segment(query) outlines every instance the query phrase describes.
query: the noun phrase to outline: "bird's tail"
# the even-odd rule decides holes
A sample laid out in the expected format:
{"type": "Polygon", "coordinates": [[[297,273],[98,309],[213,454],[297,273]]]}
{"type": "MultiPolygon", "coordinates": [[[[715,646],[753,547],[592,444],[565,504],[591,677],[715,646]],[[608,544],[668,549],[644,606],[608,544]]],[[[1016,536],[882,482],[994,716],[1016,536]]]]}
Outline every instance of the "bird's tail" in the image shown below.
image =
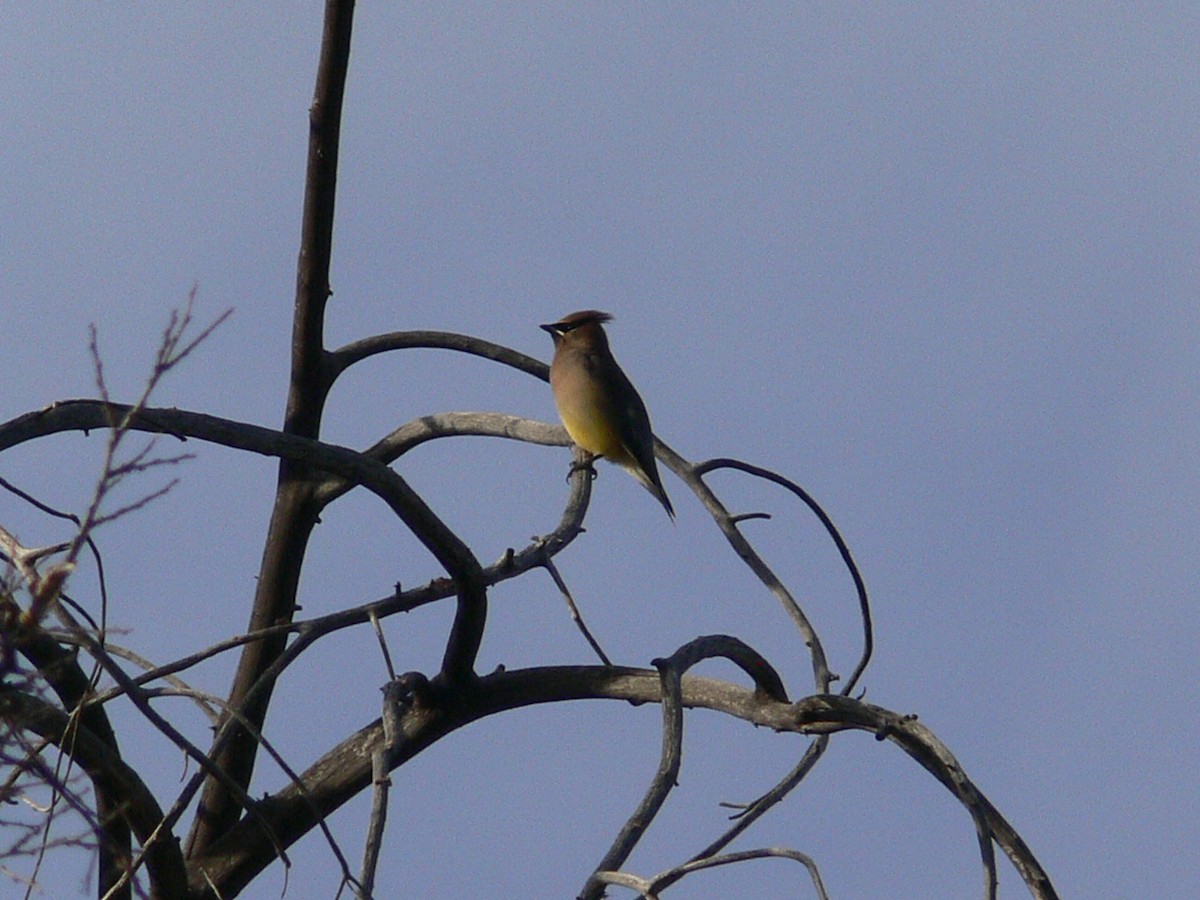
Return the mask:
{"type": "Polygon", "coordinates": [[[675,520],[675,512],[656,471],[652,475],[646,472],[641,466],[635,463],[625,467],[636,479],[639,483],[649,491],[662,505],[671,519],[675,520]]]}

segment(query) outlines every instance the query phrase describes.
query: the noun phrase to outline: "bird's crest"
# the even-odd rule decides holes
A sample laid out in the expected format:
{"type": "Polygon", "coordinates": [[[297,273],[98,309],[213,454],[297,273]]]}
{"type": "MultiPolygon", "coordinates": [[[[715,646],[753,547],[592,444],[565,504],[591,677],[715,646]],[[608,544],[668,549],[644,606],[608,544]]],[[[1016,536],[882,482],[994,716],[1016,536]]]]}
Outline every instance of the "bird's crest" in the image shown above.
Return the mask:
{"type": "Polygon", "coordinates": [[[582,310],[567,315],[559,321],[549,326],[542,326],[560,334],[564,334],[587,324],[602,324],[613,320],[613,316],[606,312],[595,310],[582,310]]]}

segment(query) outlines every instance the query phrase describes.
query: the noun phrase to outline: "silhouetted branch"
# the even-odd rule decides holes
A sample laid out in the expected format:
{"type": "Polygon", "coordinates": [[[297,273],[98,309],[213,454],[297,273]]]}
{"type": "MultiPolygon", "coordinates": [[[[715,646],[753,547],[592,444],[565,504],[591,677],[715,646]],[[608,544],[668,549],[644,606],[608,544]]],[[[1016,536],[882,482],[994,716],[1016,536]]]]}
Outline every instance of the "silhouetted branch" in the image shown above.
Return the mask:
{"type": "MultiPolygon", "coordinates": [[[[915,716],[902,716],[879,707],[839,695],[812,696],[795,704],[797,727],[805,733],[829,733],[850,728],[874,733],[878,739],[894,742],[933,775],[958,799],[971,815],[982,842],[984,834],[1001,846],[1035,898],[1046,900],[1057,897],[1048,876],[1018,834],[970,780],[949,750],[933,733],[918,722],[915,716]]],[[[984,858],[986,883],[995,879],[988,862],[990,851],[982,851],[984,858]]]]}
{"type": "Polygon", "coordinates": [[[86,400],[65,401],[0,424],[0,451],[36,438],[65,431],[107,427],[109,413],[126,416],[128,429],[202,439],[232,448],[303,462],[313,468],[325,470],[358,484],[379,495],[450,574],[458,586],[462,606],[477,602],[482,580],[482,569],[467,546],[444,524],[397,473],[353,450],[256,426],[178,409],[148,409],[136,412],[132,407],[86,400]]]}
{"type": "Polygon", "coordinates": [[[652,662],[659,671],[662,682],[663,728],[663,747],[659,769],[641,804],[626,823],[580,895],[581,899],[595,900],[604,893],[597,875],[618,871],[646,830],[677,780],[682,750],[682,676],[688,669],[706,659],[720,657],[732,661],[755,681],[755,696],[786,703],[787,697],[780,677],[761,655],[740,640],[724,635],[698,637],[682,647],[666,660],[657,659],[652,662]]]}
{"type": "MultiPolygon", "coordinates": [[[[325,371],[324,318],[326,302],[331,293],[330,278],[342,107],[349,64],[354,6],[353,0],[327,0],[313,101],[309,113],[308,150],[293,321],[289,390],[282,429],[286,434],[309,439],[318,439],[323,408],[332,382],[325,371]]],[[[317,515],[311,501],[311,470],[304,459],[281,458],[276,494],[247,631],[291,620],[294,614],[300,568],[317,515]]],[[[229,694],[230,706],[260,728],[264,721],[274,685],[261,679],[283,648],[281,638],[245,644],[229,694]]],[[[200,851],[237,819],[239,810],[229,789],[213,780],[206,786],[195,825],[188,840],[189,851],[200,851]]],[[[212,756],[238,785],[249,786],[259,745],[244,729],[234,727],[220,745],[214,740],[212,756]]],[[[460,583],[460,601],[478,605],[469,579],[460,583]]]]}
{"type": "Polygon", "coordinates": [[[331,352],[328,356],[328,369],[331,381],[352,365],[376,354],[407,349],[443,349],[456,351],[496,361],[546,381],[549,377],[547,364],[507,347],[469,335],[435,331],[403,331],[378,335],[359,340],[331,352]]]}
{"type": "Polygon", "coordinates": [[[394,766],[394,758],[403,736],[401,718],[406,709],[414,703],[420,692],[426,690],[427,684],[421,673],[409,673],[398,678],[393,676],[382,690],[384,696],[382,715],[383,741],[372,753],[372,783],[374,787],[371,812],[367,830],[360,880],[361,896],[367,898],[373,897],[376,870],[386,825],[388,798],[390,791],[390,772],[394,766]]]}
{"type": "MultiPolygon", "coordinates": [[[[151,707],[146,689],[136,685],[105,649],[102,643],[75,622],[65,609],[59,606],[55,612],[69,632],[103,669],[105,673],[124,689],[124,693],[147,721],[165,737],[197,763],[204,772],[226,785],[252,817],[264,824],[270,837],[270,826],[258,816],[253,801],[212,759],[197,748],[182,733],[151,707]]],[[[281,858],[286,862],[286,853],[277,839],[274,843],[281,858]]]]}
{"type": "Polygon", "coordinates": [[[772,807],[783,800],[812,770],[827,748],[829,741],[829,735],[818,735],[809,745],[799,761],[787,775],[769,791],[751,803],[746,805],[733,817],[735,824],[691,859],[695,861],[713,857],[746,830],[772,807]]]}

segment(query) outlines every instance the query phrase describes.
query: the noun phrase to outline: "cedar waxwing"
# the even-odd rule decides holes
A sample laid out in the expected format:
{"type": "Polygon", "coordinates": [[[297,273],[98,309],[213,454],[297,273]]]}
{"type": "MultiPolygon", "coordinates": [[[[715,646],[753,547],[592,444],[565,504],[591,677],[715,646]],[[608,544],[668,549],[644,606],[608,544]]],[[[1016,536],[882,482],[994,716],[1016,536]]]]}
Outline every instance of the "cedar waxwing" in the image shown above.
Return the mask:
{"type": "Polygon", "coordinates": [[[559,415],[570,437],[578,446],[596,456],[602,456],[626,469],[662,504],[672,519],[676,516],[660,480],[654,454],[654,442],[648,415],[643,401],[612,355],[602,324],[612,319],[611,315],[594,309],[571,313],[557,322],[539,326],[553,337],[555,352],[550,369],[550,383],[559,415]]]}

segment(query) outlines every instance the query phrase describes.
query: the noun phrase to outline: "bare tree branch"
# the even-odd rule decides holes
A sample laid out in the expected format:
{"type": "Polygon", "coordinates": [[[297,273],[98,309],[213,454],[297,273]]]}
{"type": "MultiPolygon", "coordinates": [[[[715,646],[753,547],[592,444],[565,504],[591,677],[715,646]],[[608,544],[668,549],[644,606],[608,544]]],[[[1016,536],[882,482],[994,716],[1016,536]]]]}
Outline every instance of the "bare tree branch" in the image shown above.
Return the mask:
{"type": "MultiPolygon", "coordinates": [[[[571,442],[564,429],[560,426],[497,413],[477,412],[447,412],[426,415],[405,424],[363,452],[364,456],[383,463],[390,463],[420,444],[439,438],[469,436],[496,437],[549,446],[571,446],[571,442]]],[[[315,499],[322,508],[353,487],[354,483],[340,478],[332,477],[326,479],[315,492],[315,499]]]]}
{"type": "Polygon", "coordinates": [[[661,679],[662,731],[662,744],[658,768],[642,800],[618,833],[609,849],[585,884],[579,896],[580,900],[596,900],[603,895],[603,884],[597,880],[596,874],[619,870],[651,824],[670,792],[677,784],[682,757],[683,715],[681,678],[688,665],[677,654],[670,659],[654,661],[661,679]]]}
{"type": "MultiPolygon", "coordinates": [[[[148,692],[135,684],[108,653],[101,641],[93,637],[73,620],[61,605],[54,610],[65,626],[112,679],[124,689],[124,693],[147,721],[172,743],[197,762],[202,771],[224,783],[253,818],[262,823],[270,836],[270,825],[259,816],[253,802],[245,791],[228,777],[211,758],[203,753],[176,728],[150,706],[148,692]]],[[[278,840],[273,840],[278,853],[286,861],[284,849],[278,840]]]]}
{"type": "MultiPolygon", "coordinates": [[[[329,281],[339,153],[341,113],[348,67],[354,7],[353,0],[327,0],[313,103],[310,109],[309,147],[293,323],[291,376],[283,429],[286,434],[312,439],[319,437],[322,411],[332,381],[325,370],[324,311],[331,289],[329,281]]],[[[252,631],[292,619],[300,566],[316,517],[312,501],[311,470],[305,461],[287,457],[280,464],[277,490],[248,629],[252,631]]],[[[260,728],[265,719],[273,686],[260,678],[283,648],[282,637],[245,645],[230,693],[230,705],[260,728]],[[258,685],[253,701],[246,697],[258,685]]],[[[238,806],[232,792],[215,779],[207,785],[189,842],[189,849],[199,852],[238,818],[238,806]]],[[[234,728],[226,746],[213,752],[216,763],[240,786],[249,786],[259,745],[244,729],[234,728]]],[[[462,592],[477,606],[475,595],[465,587],[462,592]]]]}
{"type": "Polygon", "coordinates": [[[708,658],[723,657],[733,662],[754,679],[756,686],[755,695],[786,703],[787,697],[778,674],[761,655],[739,640],[725,635],[714,635],[695,639],[679,649],[669,659],[652,661],[660,673],[663,711],[663,743],[659,768],[639,807],[629,818],[580,894],[580,900],[597,900],[603,893],[602,883],[596,879],[598,875],[619,870],[645,832],[677,781],[682,754],[682,676],[689,668],[708,658]]]}
{"type": "Polygon", "coordinates": [[[801,863],[807,870],[819,900],[828,900],[828,896],[815,861],[809,856],[798,851],[777,847],[737,852],[690,862],[655,877],[652,882],[653,887],[660,890],[684,875],[710,868],[753,860],[775,858],[786,859],[801,863]]]}
{"type": "Polygon", "coordinates": [[[395,764],[394,759],[403,736],[401,720],[406,709],[414,703],[427,684],[421,673],[408,673],[403,676],[391,678],[382,691],[384,696],[382,719],[383,741],[372,753],[372,783],[374,787],[372,807],[367,830],[360,879],[361,896],[366,899],[373,896],[377,864],[381,850],[386,823],[388,798],[390,793],[390,772],[395,764]]]}
{"type": "MultiPolygon", "coordinates": [[[[951,778],[939,756],[944,750],[934,735],[914,720],[873,705],[838,695],[813,695],[790,704],[766,698],[763,693],[709,678],[685,676],[682,681],[684,708],[709,708],[777,731],[804,734],[827,734],[844,730],[862,730],[897,744],[942,781],[965,806],[976,803],[992,833],[1036,899],[1048,900],[1057,896],[1040,864],[1012,828],[975,788],[960,772],[951,778]]],[[[659,674],[640,669],[602,667],[547,667],[501,672],[481,677],[467,695],[434,692],[405,712],[401,720],[403,739],[393,763],[399,766],[456,729],[480,718],[528,705],[584,699],[609,699],[642,703],[661,701],[662,693],[659,674]]],[[[384,740],[379,720],[341,742],[300,776],[309,798],[327,815],[370,784],[372,751],[384,740]]],[[[191,863],[203,867],[221,890],[235,894],[272,860],[269,844],[264,844],[259,825],[244,818],[204,855],[191,863]]],[[[288,846],[313,826],[306,802],[291,787],[259,802],[259,810],[288,846]]]]}
{"type": "Polygon", "coordinates": [[[733,826],[693,857],[692,862],[714,857],[767,812],[771,808],[783,800],[813,769],[828,747],[829,735],[818,735],[808,746],[799,761],[787,775],[769,791],[740,810],[733,826]]]}
{"type": "Polygon", "coordinates": [[[734,459],[722,458],[711,460],[695,465],[692,470],[694,476],[701,477],[709,472],[722,468],[733,468],[772,482],[783,487],[801,499],[818,518],[835,544],[853,580],[860,608],[864,638],[864,648],[855,668],[840,693],[850,695],[869,662],[873,649],[873,630],[868,596],[864,580],[848,546],[830,517],[809,493],[791,480],[769,470],[734,459]]]}
{"type": "MultiPolygon", "coordinates": [[[[396,472],[352,450],[252,425],[176,409],[151,409],[134,413],[130,407],[76,399],[0,424],[0,451],[35,438],[62,431],[107,427],[108,413],[126,414],[130,429],[174,434],[182,438],[195,437],[233,448],[303,462],[311,468],[328,471],[366,487],[382,499],[447,570],[456,585],[462,617],[448,649],[450,676],[469,676],[468,669],[474,658],[471,645],[477,650],[479,611],[484,583],[480,564],[462,541],[431,510],[396,472]]],[[[249,691],[252,684],[242,688],[239,698],[249,691]]]]}
{"type": "MultiPolygon", "coordinates": [[[[330,279],[341,121],[354,12],[353,0],[326,0],[321,51],[309,121],[309,147],[292,332],[290,381],[282,428],[278,431],[180,410],[147,408],[148,398],[164,374],[194,351],[230,312],[190,338],[195,289],[165,327],[150,378],[135,404],[112,403],[94,327],[90,343],[99,401],[66,401],[0,425],[0,451],[58,431],[106,429],[103,470],[86,510],[67,543],[29,549],[0,527],[0,553],[20,573],[0,589],[0,717],[22,753],[4,790],[38,776],[54,789],[72,783],[70,767],[79,764],[95,786],[94,816],[83,791],[66,791],[47,808],[44,828],[26,832],[31,852],[43,855],[53,845],[48,828],[57,811],[77,810],[94,832],[100,855],[100,891],[105,900],[128,898],[143,864],[156,898],[232,898],[278,858],[288,867],[287,849],[313,828],[321,828],[348,885],[363,899],[372,895],[386,828],[390,772],[469,722],[533,704],[600,698],[663,705],[660,765],[641,802],[584,886],[583,897],[599,897],[607,884],[624,885],[650,899],[693,872],[756,859],[781,858],[805,864],[819,897],[826,896],[819,872],[809,856],[780,847],[724,853],[731,842],[782,800],[814,769],[837,732],[860,729],[897,745],[941,782],[973,818],[988,898],[996,891],[995,845],[999,843],[1036,898],[1053,898],[1054,890],[1037,860],[934,734],[914,719],[851,697],[873,653],[873,624],[864,580],[836,526],[808,492],[782,474],[724,457],[692,465],[659,440],[655,453],[691,487],[739,557],[778,600],[808,651],[816,693],[791,703],[775,666],[736,637],[712,634],[687,643],[651,671],[614,666],[586,628],[554,559],[582,533],[592,485],[586,472],[573,468],[565,507],[554,529],[484,567],[473,551],[388,464],[421,443],[452,436],[491,436],[550,446],[570,446],[563,428],[494,413],[446,412],[420,416],[361,452],[320,442],[322,418],[331,387],[346,369],[378,354],[409,349],[441,349],[477,356],[547,381],[545,363],[478,337],[435,331],[391,332],[326,351],[324,326],[330,279]],[[276,493],[246,632],[159,666],[107,642],[108,604],[102,561],[91,536],[97,527],[139,509],[171,489],[174,480],[111,509],[108,499],[123,480],[189,459],[191,454],[158,455],[154,439],[131,454],[117,453],[131,431],[198,439],[279,459],[276,493]],[[683,709],[699,707],[810,739],[793,769],[772,789],[742,809],[734,824],[695,857],[647,879],[620,870],[675,785],[682,761],[683,709]],[[863,651],[839,694],[819,636],[800,604],[742,533],[744,522],[770,518],[760,511],[731,513],[704,479],[718,469],[733,469],[781,486],[808,506],[833,540],[855,584],[863,630],[863,651]],[[310,537],[324,507],[359,486],[375,494],[440,564],[446,576],[323,616],[297,621],[296,592],[310,537]],[[294,771],[263,733],[281,673],[328,635],[369,622],[376,629],[388,674],[381,719],[338,741],[302,774],[294,771]],[[479,677],[474,670],[487,619],[488,588],[539,567],[547,570],[604,667],[540,667],[479,677]],[[139,715],[198,766],[166,812],[120,756],[105,704],[125,696],[139,715]],[[397,678],[379,621],[386,616],[452,597],[457,604],[437,675],[410,672],[397,678]],[[375,791],[358,882],[325,819],[351,797],[371,786],[375,791]],[[150,703],[169,695],[187,697],[220,716],[206,754],[150,703]],[[193,689],[175,676],[199,663],[236,649],[239,661],[227,701],[193,689]],[[62,591],[85,545],[96,558],[102,607],[95,619],[62,591]],[[256,802],[249,796],[260,748],[291,778],[284,790],[256,802]],[[684,673],[711,656],[731,660],[753,679],[754,689],[684,673]],[[174,831],[198,795],[200,799],[184,857],[174,831]],[[134,678],[117,662],[120,656],[146,670],[134,678]],[[82,652],[96,661],[89,676],[78,659],[82,652]],[[25,610],[12,595],[18,589],[30,597],[25,610]],[[61,747],[53,768],[41,757],[61,747]],[[97,690],[102,672],[115,684],[97,690]],[[63,628],[49,630],[52,610],[63,628]],[[132,834],[142,851],[132,859],[132,834]]],[[[0,480],[0,485],[53,512],[0,480]]]]}
{"type": "Polygon", "coordinates": [[[504,364],[545,381],[549,379],[549,368],[547,364],[511,349],[473,336],[440,331],[404,331],[373,336],[357,341],[331,352],[328,357],[328,367],[332,379],[352,365],[376,354],[407,349],[448,349],[482,357],[504,364]]]}
{"type": "Polygon", "coordinates": [[[585,623],[571,593],[553,561],[548,554],[543,565],[566,602],[571,619],[600,660],[605,665],[613,665],[611,660],[604,651],[585,623]]]}
{"type": "Polygon", "coordinates": [[[643,878],[624,872],[598,872],[592,877],[605,884],[626,887],[636,891],[647,900],[657,900],[661,892],[687,875],[710,868],[755,860],[773,858],[787,859],[801,863],[807,870],[819,900],[829,900],[815,862],[807,855],[794,850],[778,847],[742,851],[685,863],[650,878],[643,878]]]}
{"type": "Polygon", "coordinates": [[[779,601],[801,635],[810,653],[816,691],[823,693],[829,690],[834,677],[829,668],[822,644],[815,629],[786,586],[762,559],[736,526],[735,519],[716,495],[703,481],[701,472],[668,447],[660,440],[656,439],[656,454],[660,460],[687,483],[713,517],[722,532],[739,557],[779,601]]]}

